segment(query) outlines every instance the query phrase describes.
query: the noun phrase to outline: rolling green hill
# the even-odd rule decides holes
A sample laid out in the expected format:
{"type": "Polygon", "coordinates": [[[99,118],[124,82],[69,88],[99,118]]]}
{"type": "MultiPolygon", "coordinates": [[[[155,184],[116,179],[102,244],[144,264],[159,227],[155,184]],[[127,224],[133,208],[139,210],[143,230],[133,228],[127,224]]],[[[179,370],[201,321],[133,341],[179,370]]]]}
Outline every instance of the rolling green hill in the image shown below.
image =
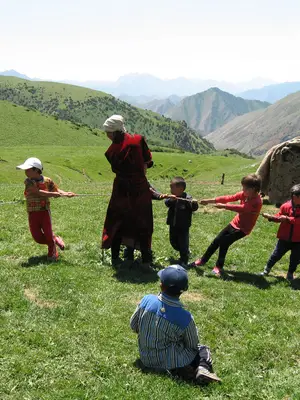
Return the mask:
{"type": "Polygon", "coordinates": [[[52,116],[44,115],[37,111],[16,105],[6,101],[0,101],[0,128],[1,126],[0,141],[1,147],[8,146],[19,146],[24,145],[45,146],[49,145],[70,146],[71,144],[74,146],[105,146],[107,143],[106,135],[102,131],[77,124],[67,121],[61,121],[52,116]]]}
{"type": "Polygon", "coordinates": [[[192,96],[186,97],[177,105],[167,111],[165,115],[166,115],[174,120],[182,120],[186,121],[187,125],[201,133],[204,136],[222,126],[236,117],[259,109],[263,109],[269,106],[270,103],[253,100],[246,100],[223,91],[217,88],[212,88],[208,90],[192,96]]]}
{"type": "Polygon", "coordinates": [[[208,153],[214,150],[213,145],[199,137],[196,132],[189,128],[181,122],[175,122],[161,116],[150,111],[141,110],[102,92],[71,85],[49,82],[35,82],[12,77],[0,77],[0,100],[4,100],[33,109],[38,110],[43,113],[54,116],[59,119],[71,121],[75,123],[84,124],[92,128],[101,128],[106,118],[112,114],[122,114],[126,121],[126,126],[129,132],[139,132],[146,136],[150,144],[156,144],[185,150],[198,153],[208,153]]]}

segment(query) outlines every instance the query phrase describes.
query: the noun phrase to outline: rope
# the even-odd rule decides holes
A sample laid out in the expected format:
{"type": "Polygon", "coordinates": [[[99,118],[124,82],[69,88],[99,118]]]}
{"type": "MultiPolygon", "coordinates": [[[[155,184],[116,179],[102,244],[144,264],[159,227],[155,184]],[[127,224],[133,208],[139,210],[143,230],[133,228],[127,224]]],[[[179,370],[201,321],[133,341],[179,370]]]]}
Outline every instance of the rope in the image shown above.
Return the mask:
{"type": "Polygon", "coordinates": [[[24,203],[25,200],[18,200],[16,201],[11,201],[3,202],[5,201],[0,201],[0,205],[5,205],[24,203]]]}
{"type": "Polygon", "coordinates": [[[87,197],[92,196],[105,197],[109,195],[105,194],[75,194],[74,198],[75,197],[87,197]]]}

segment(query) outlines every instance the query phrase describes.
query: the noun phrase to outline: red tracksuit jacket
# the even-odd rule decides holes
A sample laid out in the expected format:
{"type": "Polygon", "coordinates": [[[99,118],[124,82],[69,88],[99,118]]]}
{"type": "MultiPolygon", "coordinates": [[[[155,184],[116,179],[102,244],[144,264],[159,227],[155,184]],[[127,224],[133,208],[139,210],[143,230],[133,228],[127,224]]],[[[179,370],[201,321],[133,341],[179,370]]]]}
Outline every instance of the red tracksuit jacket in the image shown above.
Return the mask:
{"type": "Polygon", "coordinates": [[[290,217],[287,221],[281,222],[277,234],[277,238],[281,240],[289,241],[294,242],[300,242],[300,207],[294,207],[291,200],[282,205],[279,212],[270,219],[275,222],[279,222],[277,218],[283,215],[290,217]]]}

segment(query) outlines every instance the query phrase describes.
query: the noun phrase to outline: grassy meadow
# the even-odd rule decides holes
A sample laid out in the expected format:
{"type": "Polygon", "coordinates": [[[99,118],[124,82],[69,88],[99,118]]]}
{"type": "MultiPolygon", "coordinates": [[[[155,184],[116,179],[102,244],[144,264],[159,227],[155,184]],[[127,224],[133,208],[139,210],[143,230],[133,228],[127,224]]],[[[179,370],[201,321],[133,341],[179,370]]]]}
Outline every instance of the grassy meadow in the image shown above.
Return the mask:
{"type": "MultiPolygon", "coordinates": [[[[198,327],[201,342],[211,347],[216,372],[223,380],[223,384],[199,387],[161,375],[143,373],[134,365],[138,356],[137,337],[129,328],[129,319],[141,297],[148,293],[157,293],[159,289],[157,274],[142,274],[138,268],[114,270],[109,265],[109,252],[100,253],[100,236],[111,189],[113,176],[103,154],[108,143],[105,138],[99,145],[65,146],[20,146],[2,147],[0,157],[0,279],[0,400],[39,400],[170,399],[300,399],[299,379],[300,357],[299,341],[300,321],[298,279],[290,286],[284,279],[288,263],[288,256],[275,266],[271,277],[264,279],[255,274],[262,270],[274,246],[277,226],[266,222],[260,218],[254,232],[248,237],[233,245],[228,254],[226,265],[228,276],[226,280],[219,280],[210,274],[215,258],[199,271],[190,270],[190,290],[182,296],[182,301],[193,314],[198,327]],[[24,173],[14,168],[29,156],[37,156],[44,161],[45,175],[53,178],[63,189],[83,193],[96,193],[100,196],[51,200],[54,231],[63,237],[67,245],[58,264],[46,263],[46,248],[35,243],[30,236],[24,203],[4,204],[6,202],[22,198],[24,173]]],[[[148,172],[149,179],[157,189],[167,193],[169,186],[169,178],[175,175],[184,175],[188,183],[187,191],[197,198],[235,192],[243,175],[255,171],[258,161],[235,157],[165,153],[154,153],[155,168],[148,172]],[[219,185],[222,172],[226,174],[224,186],[219,185]]],[[[220,229],[231,220],[233,213],[202,206],[194,215],[191,236],[192,259],[200,255],[220,229]]],[[[153,239],[156,269],[170,264],[169,259],[177,256],[169,244],[164,202],[153,202],[155,229],[153,239]]],[[[264,210],[275,211],[274,207],[265,205],[264,210]]]]}

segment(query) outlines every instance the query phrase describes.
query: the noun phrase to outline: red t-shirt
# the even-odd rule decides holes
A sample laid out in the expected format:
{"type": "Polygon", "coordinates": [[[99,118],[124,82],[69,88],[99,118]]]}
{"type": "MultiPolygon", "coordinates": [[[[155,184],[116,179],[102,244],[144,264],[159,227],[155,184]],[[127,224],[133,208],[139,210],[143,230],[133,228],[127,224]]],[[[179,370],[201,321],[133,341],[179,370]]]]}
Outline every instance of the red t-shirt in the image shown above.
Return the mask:
{"type": "Polygon", "coordinates": [[[240,200],[240,204],[226,204],[225,209],[232,211],[234,211],[238,213],[233,219],[230,223],[233,227],[242,231],[247,235],[249,235],[254,227],[262,207],[262,200],[259,194],[252,198],[251,199],[245,196],[244,192],[239,192],[233,195],[221,196],[215,199],[216,203],[225,203],[234,202],[240,200]]]}

